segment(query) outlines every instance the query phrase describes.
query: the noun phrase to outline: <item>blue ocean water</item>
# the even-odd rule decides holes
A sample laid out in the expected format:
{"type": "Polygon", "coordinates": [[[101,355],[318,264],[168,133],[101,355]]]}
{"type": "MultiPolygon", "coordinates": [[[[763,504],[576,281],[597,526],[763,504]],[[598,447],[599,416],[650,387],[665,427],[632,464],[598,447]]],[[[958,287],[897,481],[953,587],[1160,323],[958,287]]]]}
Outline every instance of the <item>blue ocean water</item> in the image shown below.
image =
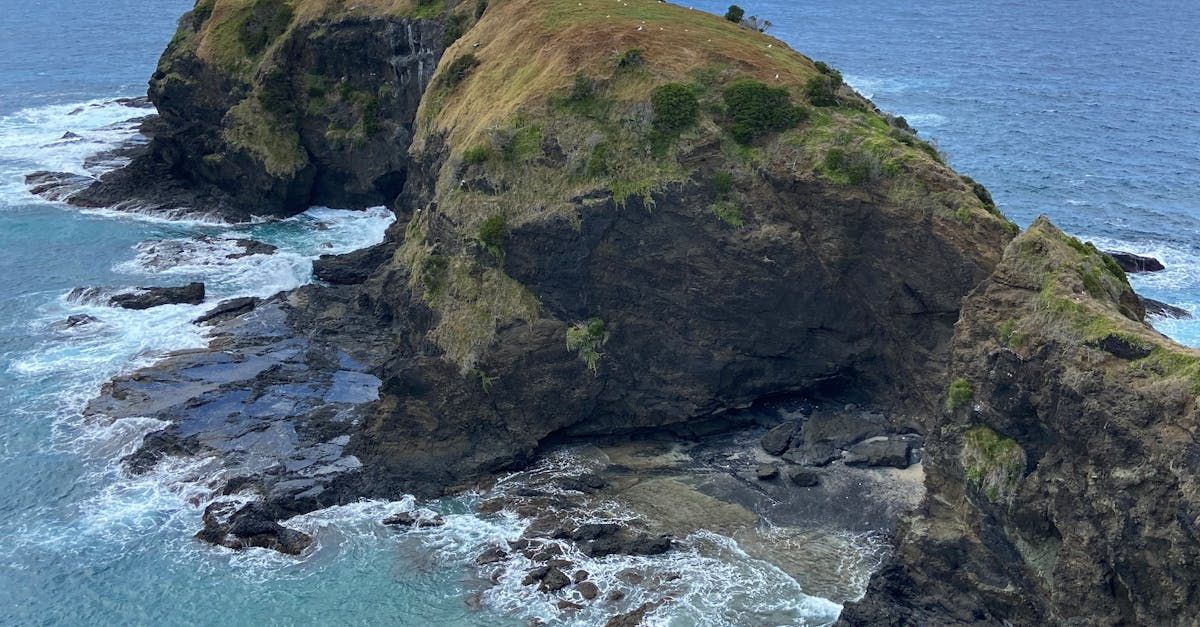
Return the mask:
{"type": "MultiPolygon", "coordinates": [[[[270,293],[308,281],[308,260],[323,252],[350,249],[377,241],[391,217],[384,212],[349,213],[319,208],[287,222],[237,227],[151,220],[107,212],[84,212],[35,199],[25,191],[21,176],[34,169],[82,170],[86,156],[132,135],[133,127],[119,123],[137,113],[110,100],[140,93],[188,0],[0,0],[0,466],[0,624],[518,624],[544,610],[502,586],[481,611],[471,610],[462,598],[473,587],[465,567],[488,539],[512,536],[516,521],[483,521],[468,514],[462,501],[439,503],[451,524],[413,544],[384,531],[373,521],[400,504],[369,503],[315,513],[293,524],[316,534],[322,547],[302,562],[258,551],[239,554],[203,547],[191,539],[207,492],[205,467],[181,465],[137,481],[122,476],[114,462],[155,424],[134,419],[109,425],[86,423],[78,412],[105,379],[174,349],[203,345],[204,337],[189,321],[200,308],[168,307],[142,312],[115,312],[65,300],[70,288],[88,285],[127,286],[203,278],[217,296],[270,293]],[[154,239],[190,239],[200,234],[216,239],[174,267],[157,268],[138,244],[154,239]],[[227,261],[220,240],[245,234],[281,246],[280,255],[227,261]],[[59,323],[72,313],[92,313],[100,323],[66,331],[59,323]],[[62,141],[67,130],[83,139],[62,141]]],[[[833,64],[882,108],[903,115],[946,153],[952,165],[987,185],[1004,211],[1022,225],[1045,212],[1067,231],[1109,247],[1157,255],[1169,266],[1163,273],[1133,277],[1144,295],[1200,312],[1200,16],[1200,3],[1188,0],[915,1],[757,0],[740,4],[776,24],[770,31],[804,53],[833,64]]],[[[794,582],[717,538],[701,538],[676,567],[707,572],[710,603],[763,603],[728,583],[751,579],[775,596],[800,594],[794,582]]],[[[730,623],[697,598],[668,618],[677,625],[730,623]]],[[[1200,346],[1200,322],[1156,321],[1159,328],[1184,343],[1200,346]]],[[[818,603],[787,615],[820,623],[829,611],[818,603]]],[[[699,0],[695,7],[723,13],[726,2],[699,0]]]]}

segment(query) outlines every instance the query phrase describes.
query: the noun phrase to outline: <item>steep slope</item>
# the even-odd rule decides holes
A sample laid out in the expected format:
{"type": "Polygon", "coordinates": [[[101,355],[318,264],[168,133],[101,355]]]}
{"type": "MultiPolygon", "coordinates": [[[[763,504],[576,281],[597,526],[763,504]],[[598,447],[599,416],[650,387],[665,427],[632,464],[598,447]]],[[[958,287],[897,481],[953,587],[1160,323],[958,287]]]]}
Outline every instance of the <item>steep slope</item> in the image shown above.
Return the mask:
{"type": "Polygon", "coordinates": [[[762,34],[700,12],[648,0],[612,4],[558,0],[492,1],[477,24],[447,51],[419,110],[412,155],[415,165],[391,242],[396,253],[360,287],[348,290],[342,302],[392,324],[394,353],[378,369],[384,395],[356,450],[384,479],[424,487],[448,484],[524,460],[546,437],[617,432],[708,418],[774,394],[807,393],[879,402],[899,410],[918,411],[936,402],[944,354],[961,297],[988,274],[1014,228],[996,213],[985,192],[946,168],[933,150],[840,83],[840,77],[762,34]]]}
{"type": "Polygon", "coordinates": [[[1040,220],[1009,245],[996,272],[966,299],[954,336],[952,371],[945,409],[927,424],[927,500],[922,517],[910,521],[900,538],[897,559],[874,578],[866,599],[843,612],[844,625],[1019,624],[1190,625],[1200,613],[1200,454],[1196,393],[1200,386],[1200,353],[1177,346],[1143,324],[1136,297],[1112,260],[1040,220]]]}
{"type": "Polygon", "coordinates": [[[200,0],[193,11],[183,17],[150,82],[149,96],[162,116],[148,127],[154,142],[131,166],[113,173],[72,199],[75,204],[108,206],[124,203],[163,208],[187,208],[241,221],[251,216],[287,216],[316,205],[360,207],[390,203],[403,188],[408,168],[407,154],[415,112],[444,47],[474,18],[470,12],[450,13],[442,3],[413,0],[366,0],[349,4],[332,0],[200,0]]]}

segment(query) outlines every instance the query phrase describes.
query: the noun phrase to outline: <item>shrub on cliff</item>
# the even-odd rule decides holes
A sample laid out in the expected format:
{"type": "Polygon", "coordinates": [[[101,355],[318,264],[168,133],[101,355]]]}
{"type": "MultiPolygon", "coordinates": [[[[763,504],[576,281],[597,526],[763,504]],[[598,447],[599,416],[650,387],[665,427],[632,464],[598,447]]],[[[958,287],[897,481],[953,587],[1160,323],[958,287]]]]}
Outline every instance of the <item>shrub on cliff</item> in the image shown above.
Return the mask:
{"type": "Polygon", "coordinates": [[[736,24],[740,24],[744,18],[745,12],[742,8],[737,5],[731,5],[728,9],[724,17],[728,21],[732,22],[736,24]]]}
{"type": "Polygon", "coordinates": [[[697,122],[699,111],[699,103],[693,90],[690,86],[679,83],[670,83],[656,88],[651,96],[651,103],[653,108],[655,128],[661,132],[671,134],[677,133],[693,125],[697,122]]]}
{"type": "Polygon", "coordinates": [[[495,256],[499,256],[501,253],[503,241],[507,231],[507,225],[505,217],[501,214],[495,214],[486,219],[480,227],[477,236],[478,241],[495,256]]]}
{"type": "Polygon", "coordinates": [[[810,78],[805,85],[805,92],[809,101],[813,106],[822,107],[831,107],[840,104],[837,93],[842,84],[840,75],[820,74],[810,78]]]}
{"type": "Polygon", "coordinates": [[[467,53],[452,61],[443,74],[441,80],[443,84],[448,88],[453,88],[463,81],[479,63],[478,58],[472,53],[467,53]]]}
{"type": "Polygon", "coordinates": [[[293,13],[290,6],[276,0],[256,0],[238,30],[238,40],[249,55],[253,56],[257,55],[269,46],[269,44],[286,31],[293,17],[293,13]]]}
{"type": "Polygon", "coordinates": [[[805,119],[807,111],[792,104],[790,95],[786,89],[773,87],[754,80],[742,80],[725,87],[724,94],[727,114],[730,121],[730,132],[736,141],[745,144],[750,143],[769,133],[787,130],[805,119]]]}
{"type": "Polygon", "coordinates": [[[840,183],[858,186],[870,184],[882,178],[885,172],[883,164],[877,156],[864,150],[856,148],[845,149],[836,147],[828,150],[825,156],[822,166],[829,177],[840,183]]]}
{"type": "Polygon", "coordinates": [[[644,63],[644,58],[642,50],[637,48],[632,48],[626,50],[619,55],[616,62],[617,69],[626,70],[641,67],[644,63]]]}
{"type": "Polygon", "coordinates": [[[571,352],[576,352],[594,374],[598,372],[598,361],[601,356],[600,349],[608,340],[608,334],[603,320],[599,318],[592,318],[586,323],[578,323],[568,328],[566,332],[566,346],[571,352]]]}

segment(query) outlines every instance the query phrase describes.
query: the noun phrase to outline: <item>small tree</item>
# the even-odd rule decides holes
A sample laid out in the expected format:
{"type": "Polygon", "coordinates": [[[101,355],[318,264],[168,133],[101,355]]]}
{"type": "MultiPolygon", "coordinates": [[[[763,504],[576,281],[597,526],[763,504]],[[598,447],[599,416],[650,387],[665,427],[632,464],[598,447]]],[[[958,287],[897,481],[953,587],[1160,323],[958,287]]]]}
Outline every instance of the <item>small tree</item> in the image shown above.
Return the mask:
{"type": "Polygon", "coordinates": [[[736,24],[741,24],[745,14],[745,11],[737,5],[731,5],[725,15],[725,19],[736,24]]]}

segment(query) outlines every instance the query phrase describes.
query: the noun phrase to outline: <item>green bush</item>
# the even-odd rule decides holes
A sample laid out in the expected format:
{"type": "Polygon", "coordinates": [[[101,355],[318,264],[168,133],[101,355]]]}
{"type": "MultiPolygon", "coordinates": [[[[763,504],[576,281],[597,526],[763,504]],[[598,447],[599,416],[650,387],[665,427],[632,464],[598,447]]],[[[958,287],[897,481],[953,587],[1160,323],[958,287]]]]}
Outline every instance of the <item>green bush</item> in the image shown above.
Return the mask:
{"type": "Polygon", "coordinates": [[[843,77],[841,73],[824,62],[817,60],[814,64],[820,75],[811,78],[806,82],[805,91],[810,102],[815,106],[837,106],[840,102],[837,95],[838,90],[843,84],[843,77]]]}
{"type": "Polygon", "coordinates": [[[969,176],[963,175],[962,180],[971,187],[973,193],[990,212],[996,210],[996,205],[989,191],[982,185],[969,176]]]}
{"type": "Polygon", "coordinates": [[[635,48],[625,50],[619,55],[617,59],[616,65],[618,69],[631,69],[639,67],[644,64],[643,50],[635,48]]]}
{"type": "Polygon", "coordinates": [[[249,55],[254,56],[263,51],[269,44],[286,31],[291,22],[293,15],[290,5],[275,0],[258,0],[251,6],[249,14],[239,27],[238,34],[238,40],[249,55]]]}
{"type": "Polygon", "coordinates": [[[732,201],[724,200],[712,204],[711,209],[715,216],[728,225],[735,227],[741,227],[744,223],[744,219],[741,208],[732,201]]]}
{"type": "Polygon", "coordinates": [[[264,110],[282,120],[292,118],[296,112],[295,102],[292,96],[290,80],[286,72],[280,69],[275,69],[265,75],[258,93],[258,100],[264,110]]]}
{"type": "Polygon", "coordinates": [[[730,131],[736,141],[745,145],[769,133],[782,131],[793,127],[806,118],[806,111],[793,105],[787,89],[772,87],[758,81],[742,80],[727,86],[724,91],[724,98],[730,122],[730,131]]]}
{"type": "Polygon", "coordinates": [[[669,83],[656,88],[651,95],[651,101],[655,117],[654,124],[659,131],[670,134],[677,133],[697,123],[699,111],[699,104],[693,89],[688,85],[677,83],[669,83]]]}
{"type": "Polygon", "coordinates": [[[443,47],[448,47],[460,38],[461,38],[467,29],[467,17],[460,14],[452,13],[448,16],[443,33],[442,42],[443,47]]]}
{"type": "Polygon", "coordinates": [[[214,0],[207,0],[198,3],[192,11],[191,16],[193,30],[199,30],[205,21],[210,17],[213,10],[214,0]]]}
{"type": "Polygon", "coordinates": [[[478,241],[486,248],[495,255],[499,256],[501,252],[504,239],[507,232],[507,225],[505,217],[501,214],[495,214],[485,220],[479,229],[477,236],[478,241]]]}
{"type": "Polygon", "coordinates": [[[610,163],[610,151],[609,147],[606,143],[602,142],[594,146],[585,165],[585,173],[587,177],[592,178],[602,177],[611,174],[612,169],[610,163]]]}
{"type": "Polygon", "coordinates": [[[479,63],[479,61],[473,53],[467,53],[453,60],[446,69],[441,79],[443,84],[449,88],[453,88],[462,82],[479,63]]]}
{"type": "Polygon", "coordinates": [[[860,150],[847,150],[840,148],[830,148],[825,156],[823,165],[827,173],[836,178],[840,178],[850,185],[865,185],[877,181],[883,176],[884,168],[878,157],[868,152],[860,150]]]}
{"type": "Polygon", "coordinates": [[[598,372],[598,362],[601,356],[600,349],[608,340],[609,335],[603,320],[599,318],[592,318],[586,323],[578,323],[569,327],[566,332],[566,345],[568,350],[576,352],[594,374],[598,372]]]}
{"type": "Polygon", "coordinates": [[[733,178],[731,173],[723,171],[713,173],[710,181],[717,199],[725,199],[729,197],[732,191],[733,185],[733,178]]]}
{"type": "Polygon", "coordinates": [[[491,149],[486,145],[481,144],[468,149],[464,152],[462,158],[463,162],[469,165],[477,165],[482,164],[489,160],[491,156],[491,149]]]}
{"type": "Polygon", "coordinates": [[[736,24],[740,24],[744,18],[745,12],[742,8],[737,5],[731,5],[728,9],[724,17],[727,20],[736,24]]]}
{"type": "Polygon", "coordinates": [[[969,403],[973,398],[973,389],[971,384],[966,378],[957,378],[948,386],[946,406],[949,411],[953,411],[969,403]]]}

